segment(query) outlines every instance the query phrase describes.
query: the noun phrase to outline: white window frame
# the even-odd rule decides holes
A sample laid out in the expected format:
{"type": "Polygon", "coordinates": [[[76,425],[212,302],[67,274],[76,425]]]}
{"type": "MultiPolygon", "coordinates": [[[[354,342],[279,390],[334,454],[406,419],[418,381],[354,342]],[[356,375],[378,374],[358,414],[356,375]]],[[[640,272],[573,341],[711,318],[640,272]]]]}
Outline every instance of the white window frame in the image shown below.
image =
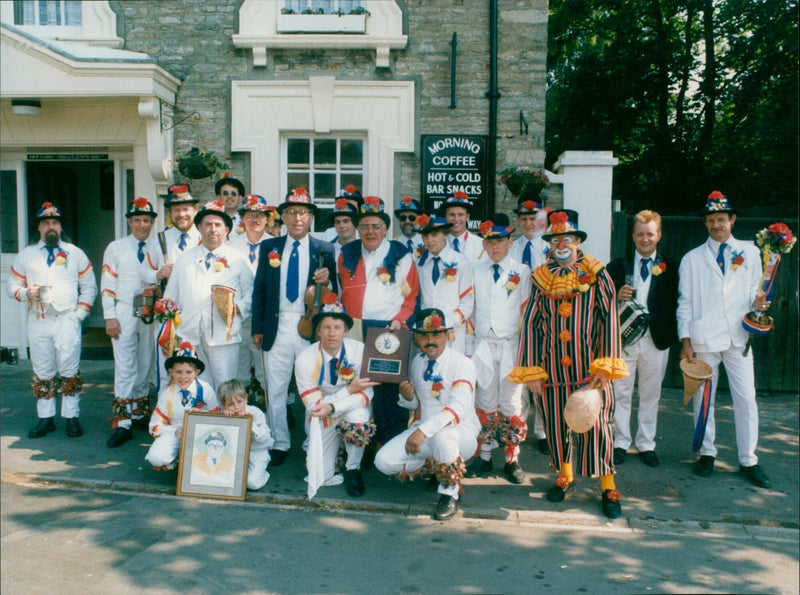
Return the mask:
{"type": "Polygon", "coordinates": [[[116,14],[112,11],[107,0],[81,0],[81,25],[77,26],[53,25],[14,25],[14,2],[1,0],[0,5],[0,21],[41,39],[82,42],[88,45],[113,48],[118,49],[123,47],[124,39],[117,36],[116,14]]]}

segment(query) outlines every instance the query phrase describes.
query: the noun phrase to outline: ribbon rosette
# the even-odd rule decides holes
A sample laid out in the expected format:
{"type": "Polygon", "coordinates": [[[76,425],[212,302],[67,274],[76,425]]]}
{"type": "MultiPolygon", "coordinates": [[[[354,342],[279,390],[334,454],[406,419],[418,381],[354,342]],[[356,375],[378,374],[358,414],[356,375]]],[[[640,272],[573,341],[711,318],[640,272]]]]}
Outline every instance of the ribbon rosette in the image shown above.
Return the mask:
{"type": "Polygon", "coordinates": [[[491,220],[486,220],[479,225],[479,230],[482,237],[487,238],[489,237],[492,231],[494,225],[491,220]]]}
{"type": "Polygon", "coordinates": [[[414,254],[414,258],[419,259],[425,251],[426,249],[423,245],[419,245],[415,250],[413,256],[414,254]]]}
{"type": "Polygon", "coordinates": [[[379,278],[384,284],[388,284],[391,278],[391,275],[386,267],[380,267],[377,272],[379,278]]]}
{"type": "Polygon", "coordinates": [[[56,256],[55,261],[56,265],[65,265],[67,260],[67,256],[66,252],[62,251],[59,251],[56,256]]]}
{"type": "Polygon", "coordinates": [[[667,267],[665,262],[661,261],[655,263],[651,270],[651,274],[654,276],[658,276],[665,272],[667,267]]]}
{"type": "Polygon", "coordinates": [[[239,223],[235,231],[237,234],[241,234],[245,232],[245,228],[243,223],[239,223]]]}
{"type": "Polygon", "coordinates": [[[432,383],[430,391],[429,391],[432,396],[437,397],[440,395],[444,387],[441,376],[436,376],[431,379],[432,383]]]}
{"type": "Polygon", "coordinates": [[[509,295],[517,288],[520,281],[520,276],[515,272],[511,271],[505,286],[507,290],[507,294],[509,295]]]}
{"type": "Polygon", "coordinates": [[[591,276],[584,273],[579,275],[579,284],[578,289],[582,294],[588,291],[592,280],[591,276]]]}
{"type": "Polygon", "coordinates": [[[445,275],[445,280],[448,282],[453,282],[456,280],[457,268],[456,263],[444,263],[445,269],[444,271],[445,275]]]}
{"type": "Polygon", "coordinates": [[[280,259],[280,255],[277,251],[273,249],[268,256],[270,266],[276,268],[280,267],[281,263],[280,259]]]}
{"type": "Polygon", "coordinates": [[[730,264],[732,270],[737,270],[745,261],[744,255],[744,251],[742,250],[737,252],[732,250],[731,266],[730,264]]]}
{"type": "Polygon", "coordinates": [[[224,257],[218,257],[214,265],[214,268],[216,272],[221,272],[223,269],[228,267],[228,262],[226,258],[224,257]]]}
{"type": "Polygon", "coordinates": [[[341,379],[347,382],[351,381],[354,377],[354,370],[353,366],[350,362],[344,361],[340,367],[339,371],[339,375],[341,379]]]}

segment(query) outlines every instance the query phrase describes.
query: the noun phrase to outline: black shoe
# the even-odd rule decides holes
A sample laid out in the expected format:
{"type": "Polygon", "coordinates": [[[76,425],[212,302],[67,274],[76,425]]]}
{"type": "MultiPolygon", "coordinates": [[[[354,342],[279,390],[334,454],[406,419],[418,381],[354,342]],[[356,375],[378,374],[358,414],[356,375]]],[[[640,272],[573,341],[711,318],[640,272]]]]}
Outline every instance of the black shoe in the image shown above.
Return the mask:
{"type": "Polygon", "coordinates": [[[459,508],[459,502],[448,495],[442,494],[437,504],[435,512],[433,516],[435,520],[444,521],[451,519],[455,516],[459,508]]]}
{"type": "Polygon", "coordinates": [[[615,465],[620,465],[624,463],[626,458],[627,453],[626,449],[620,448],[614,448],[613,456],[613,460],[615,465]]]}
{"type": "Polygon", "coordinates": [[[48,418],[40,418],[38,424],[28,432],[28,437],[32,439],[44,437],[48,433],[55,431],[56,428],[53,416],[48,418]]]}
{"type": "Polygon", "coordinates": [[[344,482],[347,494],[352,497],[358,497],[364,494],[365,488],[363,478],[359,469],[344,470],[344,482]]]}
{"type": "Polygon", "coordinates": [[[274,449],[269,451],[270,457],[269,467],[279,467],[284,463],[287,456],[289,452],[282,450],[274,449]]]}
{"type": "Polygon", "coordinates": [[[149,427],[150,417],[135,418],[131,420],[131,425],[132,429],[137,429],[142,430],[149,431],[149,427]]]}
{"type": "Polygon", "coordinates": [[[639,456],[643,463],[648,466],[654,468],[659,466],[660,462],[658,457],[654,450],[644,451],[639,453],[639,456]]]}
{"type": "Polygon", "coordinates": [[[616,490],[604,490],[602,498],[602,509],[605,516],[612,519],[618,518],[621,514],[620,493],[616,490]]]}
{"type": "Polygon", "coordinates": [[[116,448],[122,445],[126,442],[131,440],[133,436],[133,431],[129,428],[117,427],[113,435],[107,440],[107,447],[112,448],[116,448]]]}
{"type": "Polygon", "coordinates": [[[554,484],[546,493],[546,499],[550,502],[556,503],[561,502],[565,499],[567,493],[574,488],[575,482],[573,481],[564,488],[560,487],[558,484],[554,484]]]}
{"type": "Polygon", "coordinates": [[[538,439],[537,443],[538,449],[542,454],[549,455],[549,445],[546,439],[544,438],[540,438],[542,439],[538,439]]]}
{"type": "Polygon", "coordinates": [[[491,460],[488,461],[478,457],[470,463],[465,474],[465,477],[472,478],[480,477],[485,474],[493,470],[493,465],[491,460]]]}
{"type": "Polygon", "coordinates": [[[510,463],[506,463],[503,470],[505,475],[509,482],[513,483],[518,485],[523,483],[525,478],[525,474],[517,461],[510,463]]]}
{"type": "Polygon", "coordinates": [[[710,475],[713,471],[715,459],[714,457],[706,455],[702,455],[695,463],[693,467],[693,472],[697,475],[701,477],[706,477],[710,475]]]}
{"type": "Polygon", "coordinates": [[[79,437],[83,435],[83,431],[78,419],[79,418],[75,417],[66,419],[66,435],[71,438],[79,437]]]}
{"type": "Polygon", "coordinates": [[[771,488],[771,481],[758,464],[751,466],[744,466],[740,465],[740,470],[750,482],[758,487],[769,489],[771,488]]]}

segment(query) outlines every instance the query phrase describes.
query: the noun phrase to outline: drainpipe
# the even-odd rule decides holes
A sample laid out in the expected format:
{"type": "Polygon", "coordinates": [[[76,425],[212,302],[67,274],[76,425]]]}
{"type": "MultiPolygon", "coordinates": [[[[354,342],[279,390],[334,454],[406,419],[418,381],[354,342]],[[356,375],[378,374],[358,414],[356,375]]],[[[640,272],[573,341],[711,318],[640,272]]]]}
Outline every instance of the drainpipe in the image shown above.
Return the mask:
{"type": "Polygon", "coordinates": [[[489,19],[490,51],[490,84],[486,96],[489,100],[489,130],[487,147],[488,161],[487,184],[488,182],[487,205],[488,211],[487,216],[492,214],[495,210],[496,179],[497,143],[497,118],[498,100],[501,96],[497,85],[498,21],[498,7],[497,0],[490,0],[489,7],[490,12],[489,19]]]}

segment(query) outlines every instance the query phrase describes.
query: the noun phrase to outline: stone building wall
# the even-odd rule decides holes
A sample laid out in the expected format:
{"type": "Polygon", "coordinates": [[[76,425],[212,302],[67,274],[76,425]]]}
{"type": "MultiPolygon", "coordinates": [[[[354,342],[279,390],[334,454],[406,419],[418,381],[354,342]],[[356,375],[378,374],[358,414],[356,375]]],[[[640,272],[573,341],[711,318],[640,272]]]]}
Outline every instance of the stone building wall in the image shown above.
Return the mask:
{"type": "MultiPolygon", "coordinates": [[[[237,31],[241,0],[134,0],[111,0],[110,5],[117,14],[119,33],[125,39],[126,50],[146,52],[183,81],[178,93],[176,120],[197,111],[202,121],[179,123],[174,130],[176,152],[200,145],[230,156],[231,171],[248,183],[249,154],[230,154],[230,80],[306,79],[311,75],[326,75],[344,79],[371,80],[414,80],[417,91],[417,150],[396,159],[396,197],[420,194],[419,134],[488,134],[489,121],[489,89],[490,75],[488,2],[473,0],[400,0],[408,42],[405,50],[392,50],[390,69],[376,69],[373,50],[269,50],[267,68],[254,68],[249,50],[236,50],[230,37],[237,31]],[[450,44],[453,32],[457,32],[456,108],[450,109],[450,44]]],[[[501,95],[498,105],[497,170],[509,165],[543,166],[544,157],[545,83],[547,35],[547,0],[498,0],[498,84],[501,95]],[[521,110],[529,125],[528,135],[520,135],[519,115],[521,110]]],[[[213,179],[192,183],[195,192],[205,201],[213,195],[213,179]]],[[[497,210],[510,210],[515,204],[502,187],[497,188],[497,210]]],[[[269,189],[254,189],[269,198],[269,189]]]]}

